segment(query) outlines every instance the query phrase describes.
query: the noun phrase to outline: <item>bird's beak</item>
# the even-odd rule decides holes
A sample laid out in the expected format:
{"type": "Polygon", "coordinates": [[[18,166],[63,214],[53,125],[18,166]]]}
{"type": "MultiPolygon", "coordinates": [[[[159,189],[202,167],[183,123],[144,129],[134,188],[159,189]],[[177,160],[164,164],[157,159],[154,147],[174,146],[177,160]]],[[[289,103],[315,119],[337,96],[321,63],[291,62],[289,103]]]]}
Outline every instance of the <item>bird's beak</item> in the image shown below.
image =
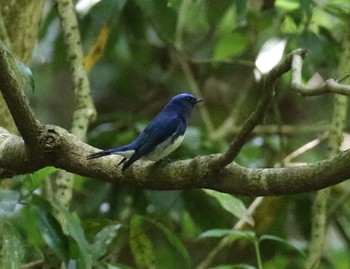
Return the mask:
{"type": "Polygon", "coordinates": [[[203,102],[203,100],[201,99],[197,99],[195,102],[195,104],[200,103],[198,102],[203,102]]]}

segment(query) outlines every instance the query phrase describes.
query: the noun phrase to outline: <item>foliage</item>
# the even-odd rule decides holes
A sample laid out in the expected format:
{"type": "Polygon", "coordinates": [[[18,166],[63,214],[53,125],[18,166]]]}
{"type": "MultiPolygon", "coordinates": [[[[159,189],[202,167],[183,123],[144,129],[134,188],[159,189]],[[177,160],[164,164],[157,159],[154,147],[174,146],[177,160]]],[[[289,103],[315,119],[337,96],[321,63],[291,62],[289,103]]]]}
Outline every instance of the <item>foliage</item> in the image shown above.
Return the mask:
{"type": "MultiPolygon", "coordinates": [[[[316,73],[326,79],[334,75],[342,50],[339,42],[349,29],[347,22],[350,12],[349,1],[291,1],[283,0],[271,1],[157,0],[102,0],[85,14],[78,15],[83,48],[88,52],[103,26],[108,25],[110,32],[102,58],[93,68],[90,74],[92,92],[98,112],[98,119],[92,124],[87,141],[96,147],[107,148],[130,142],[173,94],[191,91],[191,82],[181,64],[182,59],[190,66],[189,70],[200,90],[215,130],[223,130],[224,136],[209,130],[199,113],[195,111],[184,144],[170,156],[175,159],[187,159],[197,155],[223,152],[237,129],[255,107],[260,96],[261,84],[253,78],[254,62],[263,44],[274,37],[287,39],[286,53],[301,46],[310,49],[310,56],[304,65],[304,78],[317,78],[316,73]],[[227,129],[223,123],[229,119],[231,123],[227,129]],[[256,6],[255,2],[262,2],[263,6],[256,6]]],[[[251,216],[248,209],[254,198],[225,195],[206,190],[158,191],[142,190],[85,178],[76,177],[70,211],[43,198],[42,193],[47,192],[45,181],[57,172],[56,168],[48,167],[31,175],[26,175],[12,179],[9,189],[0,189],[1,268],[17,268],[21,265],[35,261],[42,264],[46,246],[70,268],[196,268],[217,245],[220,238],[227,236],[231,244],[218,254],[211,265],[215,268],[301,268],[306,259],[296,249],[303,252],[307,249],[310,232],[310,210],[313,193],[264,200],[251,216]],[[239,230],[232,229],[233,224],[243,218],[248,222],[239,230]],[[65,225],[60,224],[53,215],[58,211],[64,216],[65,225]]],[[[332,97],[328,95],[306,98],[296,95],[290,88],[290,77],[286,74],[276,86],[275,103],[265,120],[265,131],[257,132],[242,150],[235,161],[249,167],[269,167],[285,165],[283,160],[288,154],[327,131],[315,127],[329,124],[332,107],[332,97]],[[282,132],[284,125],[292,125],[289,131],[282,132]],[[298,124],[304,126],[304,131],[297,131],[298,124]]],[[[23,65],[21,70],[28,75],[32,87],[26,93],[31,100],[36,114],[41,121],[69,128],[73,108],[70,73],[54,7],[48,7],[42,23],[40,39],[33,59],[32,76],[23,65]]],[[[346,269],[349,263],[350,227],[349,183],[345,183],[336,187],[331,197],[327,249],[321,268],[346,269]]],[[[321,142],[317,147],[297,157],[295,162],[304,163],[324,159],[327,155],[327,143],[321,142]]]]}

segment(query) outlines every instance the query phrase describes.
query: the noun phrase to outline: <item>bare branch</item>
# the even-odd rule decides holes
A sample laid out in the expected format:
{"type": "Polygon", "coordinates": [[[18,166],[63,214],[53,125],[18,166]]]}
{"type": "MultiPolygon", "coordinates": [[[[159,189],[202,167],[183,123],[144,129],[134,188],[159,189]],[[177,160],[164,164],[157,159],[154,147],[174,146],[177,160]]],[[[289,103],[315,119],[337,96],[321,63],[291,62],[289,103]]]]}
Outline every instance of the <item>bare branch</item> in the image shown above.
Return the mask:
{"type": "Polygon", "coordinates": [[[262,96],[259,102],[255,111],[254,110],[244,123],[242,128],[240,132],[230,144],[229,149],[216,160],[211,164],[213,168],[217,170],[233,161],[240,151],[243,146],[246,142],[254,128],[263,120],[270,105],[273,94],[273,90],[274,84],[278,78],[291,69],[293,59],[294,55],[298,55],[302,58],[306,56],[307,50],[305,49],[297,49],[290,54],[279,64],[275,67],[264,77],[263,84],[263,91],[262,96]]]}
{"type": "Polygon", "coordinates": [[[329,79],[322,84],[318,86],[309,86],[302,83],[302,63],[303,57],[298,54],[294,54],[292,62],[292,80],[291,84],[293,89],[299,94],[305,96],[313,96],[328,93],[336,93],[344,95],[350,96],[350,85],[341,84],[338,80],[333,79],[329,79]]]}

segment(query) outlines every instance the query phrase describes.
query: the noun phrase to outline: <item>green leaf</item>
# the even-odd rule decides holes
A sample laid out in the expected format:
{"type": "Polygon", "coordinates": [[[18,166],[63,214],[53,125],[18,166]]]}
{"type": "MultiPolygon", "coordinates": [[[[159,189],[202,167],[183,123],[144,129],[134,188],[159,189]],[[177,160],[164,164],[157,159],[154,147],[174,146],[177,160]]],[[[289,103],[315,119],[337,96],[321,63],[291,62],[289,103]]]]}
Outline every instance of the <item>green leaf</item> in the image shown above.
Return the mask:
{"type": "Polygon", "coordinates": [[[289,241],[276,236],[270,235],[263,235],[259,237],[259,242],[261,242],[265,240],[268,240],[278,242],[283,244],[298,251],[305,259],[306,255],[303,251],[292,244],[289,241]]]}
{"type": "Polygon", "coordinates": [[[13,226],[7,224],[2,226],[2,235],[1,258],[0,268],[13,269],[20,268],[21,262],[24,256],[24,249],[23,240],[21,240],[20,236],[17,231],[13,226]]]}
{"type": "Polygon", "coordinates": [[[32,209],[35,213],[37,217],[37,223],[40,230],[41,235],[46,243],[63,261],[67,262],[69,258],[69,243],[68,239],[64,234],[58,221],[54,218],[52,214],[46,210],[42,208],[33,207],[32,209]]]}
{"type": "MultiPolygon", "coordinates": [[[[206,193],[217,200],[223,208],[234,216],[240,219],[241,218],[249,216],[246,208],[242,201],[229,194],[217,192],[217,191],[206,189],[204,189],[205,194],[206,193]]],[[[253,224],[253,220],[250,216],[250,219],[246,219],[249,224],[253,224]]]]}
{"type": "Polygon", "coordinates": [[[156,27],[156,31],[161,37],[162,40],[163,38],[173,40],[176,30],[177,15],[173,7],[167,4],[167,1],[150,0],[146,1],[142,0],[136,0],[136,2],[139,6],[143,12],[146,18],[150,21],[152,26],[156,27]]]}
{"type": "Polygon", "coordinates": [[[18,203],[20,196],[19,192],[11,190],[0,190],[0,220],[5,218],[9,216],[14,214],[15,208],[18,203]]]}
{"type": "Polygon", "coordinates": [[[40,187],[41,187],[42,181],[55,172],[59,170],[58,169],[54,167],[50,166],[47,167],[46,167],[37,171],[36,172],[25,177],[24,182],[24,183],[28,190],[34,190],[40,187]]]}
{"type": "MultiPolygon", "coordinates": [[[[146,268],[150,268],[145,264],[155,265],[156,257],[156,253],[153,251],[154,247],[152,243],[150,238],[147,236],[145,231],[150,228],[150,225],[156,228],[161,232],[162,232],[163,236],[182,258],[181,260],[177,259],[177,267],[181,264],[180,268],[190,268],[190,257],[186,249],[182,243],[171,230],[170,230],[162,224],[155,221],[149,218],[141,216],[134,216],[131,221],[132,231],[130,231],[130,243],[133,249],[133,253],[135,257],[134,251],[139,256],[140,260],[139,267],[146,268]],[[143,228],[144,224],[147,224],[145,229],[143,228]],[[180,263],[183,259],[184,263],[180,263]],[[152,263],[148,262],[152,260],[152,263]]],[[[175,252],[172,257],[177,254],[175,252]]]]}
{"type": "Polygon", "coordinates": [[[225,237],[227,236],[230,240],[231,242],[235,241],[239,239],[247,239],[251,241],[254,241],[255,237],[255,233],[253,232],[244,231],[229,229],[213,229],[211,230],[205,231],[204,233],[200,234],[198,238],[200,239],[212,237],[218,238],[219,237],[225,237]]]}
{"type": "Polygon", "coordinates": [[[213,58],[216,60],[220,60],[229,58],[240,55],[245,49],[246,47],[247,39],[246,41],[246,36],[238,32],[233,32],[223,35],[219,36],[218,39],[214,52],[213,58]]]}
{"type": "Polygon", "coordinates": [[[47,178],[47,177],[55,172],[56,172],[60,169],[58,169],[52,166],[48,166],[44,168],[39,170],[32,174],[34,178],[38,181],[42,181],[42,180],[47,178]]]}
{"type": "Polygon", "coordinates": [[[145,221],[146,221],[153,225],[165,235],[165,237],[168,241],[180,254],[183,258],[186,263],[188,269],[189,267],[190,269],[190,258],[189,254],[187,250],[182,243],[178,238],[172,231],[162,224],[153,220],[149,218],[143,217],[145,221]]]}
{"type": "Polygon", "coordinates": [[[34,205],[38,207],[39,208],[44,209],[49,212],[52,212],[53,208],[49,201],[47,200],[42,196],[38,195],[34,193],[31,196],[31,205],[34,205]]]}
{"type": "Polygon", "coordinates": [[[233,265],[221,265],[213,267],[210,267],[210,269],[256,269],[256,267],[246,264],[237,264],[233,265]]]}
{"type": "Polygon", "coordinates": [[[219,0],[221,1],[213,0],[203,0],[206,12],[206,15],[211,25],[217,25],[219,21],[222,21],[222,19],[230,8],[230,5],[232,5],[233,1],[227,0],[219,0]]]}
{"type": "Polygon", "coordinates": [[[234,6],[231,6],[231,7],[227,9],[219,24],[218,23],[217,31],[218,35],[223,35],[227,34],[232,33],[236,26],[237,26],[236,19],[236,12],[234,6]]]}
{"type": "Polygon", "coordinates": [[[92,268],[92,260],[91,247],[85,237],[83,229],[81,225],[79,217],[76,213],[70,213],[67,209],[56,203],[52,203],[52,205],[63,217],[66,224],[63,230],[66,234],[73,238],[77,245],[79,257],[77,257],[78,264],[82,266],[77,267],[80,267],[86,269],[92,268]]]}
{"type": "Polygon", "coordinates": [[[144,221],[142,217],[136,215],[131,219],[130,226],[130,235],[129,233],[131,251],[134,257],[137,268],[155,268],[155,255],[153,246],[149,238],[144,231],[142,223],[144,221]]]}
{"type": "Polygon", "coordinates": [[[91,245],[92,253],[95,261],[96,260],[97,260],[105,254],[109,245],[111,244],[113,240],[116,236],[118,231],[121,227],[121,226],[120,222],[116,224],[108,225],[106,226],[100,231],[96,234],[94,243],[91,245]]]}
{"type": "Polygon", "coordinates": [[[132,267],[125,265],[117,265],[107,264],[107,269],[132,269],[132,267]]]}
{"type": "Polygon", "coordinates": [[[288,12],[298,9],[300,6],[300,2],[297,0],[276,0],[275,5],[275,7],[283,10],[288,12]]]}

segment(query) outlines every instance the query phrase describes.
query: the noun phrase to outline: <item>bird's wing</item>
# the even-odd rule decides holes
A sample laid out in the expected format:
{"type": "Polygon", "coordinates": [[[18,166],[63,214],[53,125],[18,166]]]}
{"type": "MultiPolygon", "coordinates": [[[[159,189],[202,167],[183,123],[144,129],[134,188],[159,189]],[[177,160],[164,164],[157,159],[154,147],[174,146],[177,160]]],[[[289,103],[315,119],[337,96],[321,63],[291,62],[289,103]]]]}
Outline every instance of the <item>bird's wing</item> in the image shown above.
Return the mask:
{"type": "Polygon", "coordinates": [[[122,169],[124,170],[137,160],[143,156],[153,151],[157,145],[158,145],[168,138],[174,135],[174,140],[177,135],[183,135],[186,129],[186,125],[184,121],[180,118],[175,115],[170,117],[169,115],[158,115],[146,128],[140,135],[137,139],[138,141],[138,145],[135,152],[125,164],[122,169]]]}

